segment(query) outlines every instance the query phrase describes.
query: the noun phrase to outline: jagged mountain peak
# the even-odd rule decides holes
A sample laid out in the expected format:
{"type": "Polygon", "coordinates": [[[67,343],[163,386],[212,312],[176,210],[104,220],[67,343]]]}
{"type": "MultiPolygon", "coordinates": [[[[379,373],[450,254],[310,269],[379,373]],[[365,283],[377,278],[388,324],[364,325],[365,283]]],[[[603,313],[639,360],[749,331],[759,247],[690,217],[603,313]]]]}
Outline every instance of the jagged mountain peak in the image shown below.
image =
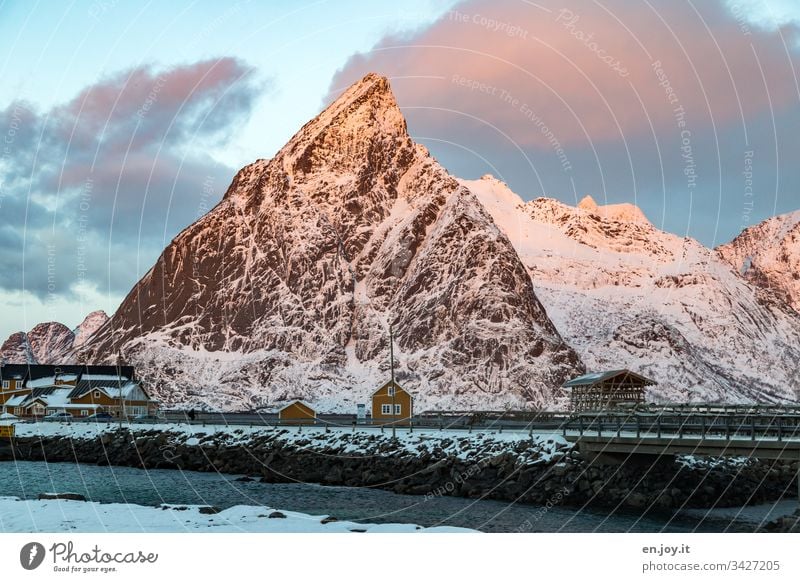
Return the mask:
{"type": "Polygon", "coordinates": [[[271,160],[260,160],[244,168],[238,173],[225,196],[224,204],[230,204],[236,213],[246,215],[258,215],[258,220],[269,220],[276,207],[283,207],[287,204],[296,209],[303,209],[306,219],[322,220],[341,233],[341,242],[349,258],[361,252],[366,234],[365,230],[390,214],[402,189],[413,197],[412,190],[400,183],[414,165],[436,164],[424,148],[415,144],[408,135],[405,121],[386,78],[371,73],[345,91],[321,113],[302,127],[271,160]]]}
{"type": "Polygon", "coordinates": [[[578,203],[577,207],[591,213],[597,213],[599,206],[591,195],[587,195],[578,203]]]}
{"type": "Polygon", "coordinates": [[[348,186],[347,176],[371,172],[380,175],[381,169],[403,161],[407,164],[413,156],[412,143],[408,135],[406,123],[387,79],[371,72],[347,89],[318,115],[303,126],[271,160],[259,160],[241,170],[226,194],[226,198],[252,190],[252,185],[258,185],[257,190],[269,190],[278,194],[285,194],[297,183],[313,184],[324,191],[348,186]]]}
{"type": "Polygon", "coordinates": [[[91,336],[109,320],[109,317],[104,310],[97,310],[88,314],[84,319],[73,331],[75,338],[73,344],[73,348],[77,348],[85,344],[91,336]]]}
{"type": "Polygon", "coordinates": [[[671,234],[655,228],[635,205],[624,203],[620,204],[598,205],[591,196],[587,196],[575,207],[553,198],[541,197],[525,203],[523,212],[534,221],[554,228],[580,244],[597,249],[603,249],[631,256],[645,256],[652,260],[670,260],[683,254],[686,245],[696,248],[702,246],[694,241],[686,242],[671,234]]]}
{"type": "MultiPolygon", "coordinates": [[[[325,145],[340,145],[347,140],[357,142],[372,139],[379,135],[402,140],[408,140],[406,123],[387,79],[376,74],[370,73],[347,89],[324,110],[300,129],[281,150],[277,157],[283,157],[285,166],[290,164],[293,171],[306,170],[309,164],[307,148],[312,144],[325,145]]],[[[340,152],[345,155],[352,152],[340,152]]]]}
{"type": "Polygon", "coordinates": [[[28,333],[20,331],[9,336],[0,348],[0,359],[6,363],[29,364],[54,364],[74,362],[75,350],[85,344],[91,336],[110,319],[102,309],[91,313],[73,330],[59,322],[45,322],[37,324],[28,333]]]}
{"type": "Polygon", "coordinates": [[[35,359],[31,351],[26,332],[19,331],[12,334],[6,339],[0,348],[0,363],[9,364],[32,364],[36,363],[35,359]]]}
{"type": "Polygon", "coordinates": [[[127,360],[150,371],[156,397],[174,404],[196,403],[229,408],[261,408],[299,396],[315,402],[320,410],[351,410],[354,402],[364,402],[386,375],[388,323],[394,323],[399,379],[416,394],[418,407],[494,406],[553,403],[563,380],[584,368],[572,349],[564,343],[536,297],[529,278],[506,236],[498,230],[479,202],[407,134],[406,124],[386,78],[367,74],[306,125],[270,160],[259,160],[238,172],[222,203],[176,238],[84,349],[85,361],[110,361],[119,349],[127,360]]]}
{"type": "Polygon", "coordinates": [[[791,306],[794,310],[800,312],[800,210],[769,218],[760,223],[745,229],[732,241],[716,248],[718,255],[750,282],[769,291],[791,306]]]}
{"type": "Polygon", "coordinates": [[[648,219],[637,205],[630,203],[620,203],[599,205],[591,195],[586,195],[576,207],[590,214],[598,216],[605,220],[626,223],[650,224],[648,219]]]}
{"type": "Polygon", "coordinates": [[[59,363],[70,353],[75,336],[73,332],[66,326],[58,322],[45,322],[37,325],[25,335],[35,362],[43,364],[59,363]]]}

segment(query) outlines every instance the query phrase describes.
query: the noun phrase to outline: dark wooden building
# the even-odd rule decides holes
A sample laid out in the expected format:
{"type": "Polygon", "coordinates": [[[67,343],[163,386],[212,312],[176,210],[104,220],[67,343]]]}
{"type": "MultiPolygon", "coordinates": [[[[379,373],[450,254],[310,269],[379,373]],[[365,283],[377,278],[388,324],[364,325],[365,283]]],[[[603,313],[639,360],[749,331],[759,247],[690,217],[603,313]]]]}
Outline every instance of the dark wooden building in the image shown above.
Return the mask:
{"type": "Polygon", "coordinates": [[[610,409],[622,404],[633,405],[645,402],[645,387],[658,384],[653,380],[626,369],[586,374],[563,383],[563,387],[570,390],[570,410],[578,412],[610,409]]]}

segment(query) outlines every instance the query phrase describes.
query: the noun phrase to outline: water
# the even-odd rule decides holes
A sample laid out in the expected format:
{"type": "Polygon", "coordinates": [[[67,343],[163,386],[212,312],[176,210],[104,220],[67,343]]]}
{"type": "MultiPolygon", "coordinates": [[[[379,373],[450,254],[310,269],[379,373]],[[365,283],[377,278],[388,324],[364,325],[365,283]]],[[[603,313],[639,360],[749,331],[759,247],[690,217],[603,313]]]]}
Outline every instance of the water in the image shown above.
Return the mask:
{"type": "Polygon", "coordinates": [[[42,492],[70,492],[82,494],[89,500],[105,503],[113,502],[157,506],[163,503],[213,505],[224,509],[236,505],[260,505],[317,515],[328,514],[341,519],[370,523],[414,523],[426,526],[447,525],[473,528],[489,532],[689,532],[752,531],[761,518],[748,522],[730,511],[720,513],[688,512],[677,517],[661,514],[643,516],[625,511],[580,510],[576,508],[555,506],[548,508],[497,501],[446,497],[429,498],[397,494],[377,489],[320,486],[312,484],[272,484],[236,481],[238,476],[173,470],[145,470],[123,467],[104,467],[69,463],[17,462],[0,462],[0,495],[34,499],[42,492]]]}

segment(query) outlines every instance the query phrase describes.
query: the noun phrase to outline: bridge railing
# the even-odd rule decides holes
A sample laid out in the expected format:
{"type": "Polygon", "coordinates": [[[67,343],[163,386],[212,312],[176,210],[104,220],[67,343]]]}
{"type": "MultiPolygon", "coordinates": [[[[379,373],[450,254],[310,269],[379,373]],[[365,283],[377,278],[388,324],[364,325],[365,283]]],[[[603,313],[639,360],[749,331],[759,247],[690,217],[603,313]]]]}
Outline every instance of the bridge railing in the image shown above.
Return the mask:
{"type": "Polygon", "coordinates": [[[564,436],[570,431],[583,435],[592,434],[599,436],[674,437],[680,438],[695,437],[701,438],[748,439],[752,440],[773,438],[778,441],[800,438],[800,415],[795,414],[711,413],[689,413],[666,411],[658,413],[631,412],[620,412],[581,413],[576,415],[561,425],[564,436]]]}

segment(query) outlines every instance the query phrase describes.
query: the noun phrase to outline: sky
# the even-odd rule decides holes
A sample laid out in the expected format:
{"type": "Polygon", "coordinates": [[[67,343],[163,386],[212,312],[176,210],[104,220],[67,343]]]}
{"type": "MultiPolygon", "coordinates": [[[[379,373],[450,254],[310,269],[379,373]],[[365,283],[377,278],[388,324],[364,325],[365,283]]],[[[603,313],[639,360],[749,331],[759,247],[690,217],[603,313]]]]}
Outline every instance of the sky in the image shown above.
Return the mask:
{"type": "Polygon", "coordinates": [[[73,328],[93,309],[113,310],[175,235],[219,202],[236,170],[256,159],[271,157],[296,131],[353,81],[372,71],[388,76],[413,136],[455,175],[469,179],[492,172],[525,199],[548,195],[572,204],[588,193],[599,202],[634,202],[659,227],[714,247],[769,216],[799,208],[800,167],[795,160],[800,138],[800,84],[797,73],[800,4],[792,0],[484,0],[334,1],[144,2],[101,0],[62,2],[0,1],[0,308],[0,339],[43,321],[60,321],[73,328]]]}

